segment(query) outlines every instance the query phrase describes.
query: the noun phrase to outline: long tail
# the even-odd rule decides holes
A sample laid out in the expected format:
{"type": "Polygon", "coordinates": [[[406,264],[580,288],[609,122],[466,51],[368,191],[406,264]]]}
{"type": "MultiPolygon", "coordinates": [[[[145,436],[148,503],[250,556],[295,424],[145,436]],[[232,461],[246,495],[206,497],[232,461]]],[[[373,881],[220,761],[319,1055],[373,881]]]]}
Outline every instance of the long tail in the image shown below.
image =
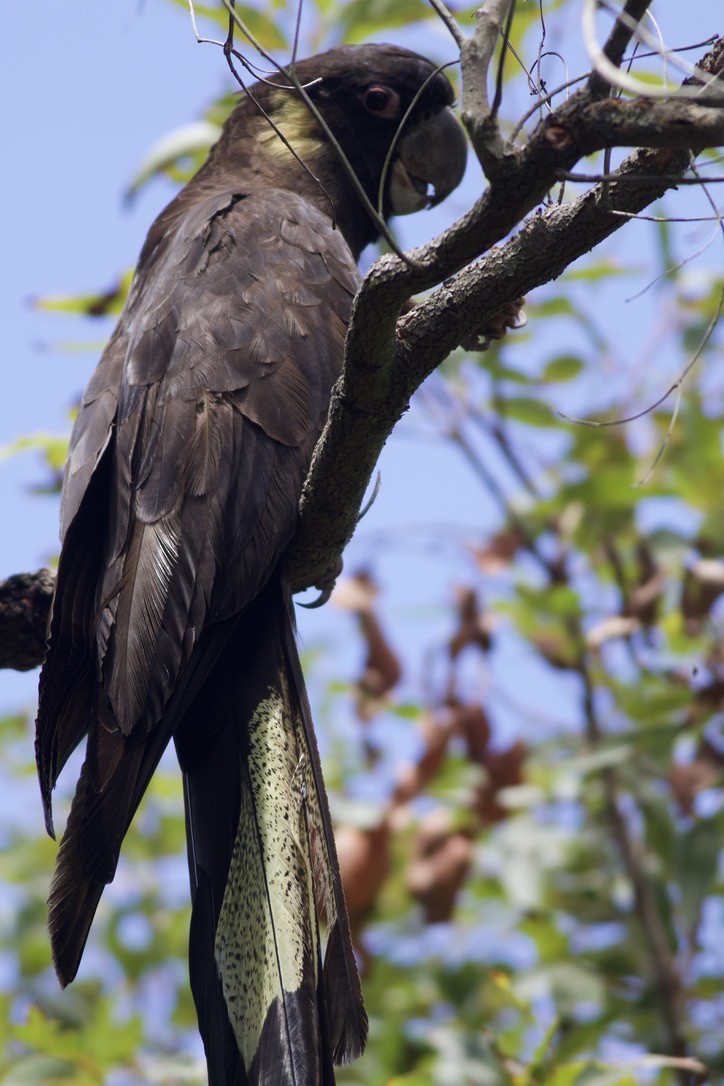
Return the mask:
{"type": "Polygon", "coordinates": [[[175,738],[184,775],[189,859],[193,904],[190,943],[191,983],[208,1061],[210,1086],[329,1086],[334,1083],[333,1065],[355,1058],[365,1046],[367,1023],[351,941],[318,754],[295,644],[291,614],[278,582],[273,581],[245,614],[175,738]],[[327,934],[325,951],[320,936],[320,918],[324,918],[327,934]]]}
{"type": "Polygon", "coordinates": [[[114,876],[122,842],[142,797],[179,720],[183,718],[196,693],[214,667],[236,623],[226,621],[204,635],[192,663],[175,692],[163,720],[148,735],[124,737],[118,728],[106,728],[95,718],[90,728],[74,724],[87,718],[82,715],[84,691],[79,687],[80,710],[69,696],[64,731],[54,728],[55,691],[51,683],[45,702],[41,686],[41,705],[38,720],[40,780],[46,805],[46,820],[51,828],[50,796],[56,777],[71,748],[67,735],[72,735],[76,742],[88,730],[86,756],[57,858],[50,891],[48,923],[55,969],[62,987],[74,980],[102,891],[114,876]]]}

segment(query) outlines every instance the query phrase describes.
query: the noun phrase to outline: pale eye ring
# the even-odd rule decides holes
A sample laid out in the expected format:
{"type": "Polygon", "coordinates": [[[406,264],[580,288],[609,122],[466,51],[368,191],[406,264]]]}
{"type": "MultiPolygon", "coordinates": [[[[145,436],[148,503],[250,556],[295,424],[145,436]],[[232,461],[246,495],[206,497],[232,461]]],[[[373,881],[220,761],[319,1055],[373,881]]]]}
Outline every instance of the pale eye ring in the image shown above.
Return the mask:
{"type": "Polygon", "coordinates": [[[375,84],[366,88],[361,97],[363,104],[368,112],[385,119],[392,119],[398,115],[400,103],[400,96],[390,88],[383,85],[375,84]]]}

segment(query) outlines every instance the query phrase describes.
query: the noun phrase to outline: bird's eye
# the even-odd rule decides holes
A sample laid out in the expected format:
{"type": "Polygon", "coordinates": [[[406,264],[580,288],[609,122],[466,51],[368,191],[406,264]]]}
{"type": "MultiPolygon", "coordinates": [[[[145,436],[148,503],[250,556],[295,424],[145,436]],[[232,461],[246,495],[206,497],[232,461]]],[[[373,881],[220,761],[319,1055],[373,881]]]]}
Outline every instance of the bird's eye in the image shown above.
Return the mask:
{"type": "Polygon", "coordinates": [[[361,96],[365,108],[371,113],[379,117],[391,119],[397,116],[400,103],[399,94],[387,87],[379,85],[372,85],[365,90],[361,96]]]}

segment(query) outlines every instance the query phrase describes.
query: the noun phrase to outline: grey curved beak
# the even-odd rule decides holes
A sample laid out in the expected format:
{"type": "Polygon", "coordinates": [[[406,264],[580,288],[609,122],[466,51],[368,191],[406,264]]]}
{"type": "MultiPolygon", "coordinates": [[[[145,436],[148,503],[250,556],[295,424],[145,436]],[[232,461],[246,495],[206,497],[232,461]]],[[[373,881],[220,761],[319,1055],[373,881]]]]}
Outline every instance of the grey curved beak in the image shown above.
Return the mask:
{"type": "Polygon", "coordinates": [[[424,119],[401,136],[391,178],[390,195],[393,213],[402,214],[437,205],[455,189],[464,176],[467,154],[467,140],[462,126],[453,112],[447,107],[424,119]],[[430,186],[433,191],[431,195],[428,190],[430,186]]]}

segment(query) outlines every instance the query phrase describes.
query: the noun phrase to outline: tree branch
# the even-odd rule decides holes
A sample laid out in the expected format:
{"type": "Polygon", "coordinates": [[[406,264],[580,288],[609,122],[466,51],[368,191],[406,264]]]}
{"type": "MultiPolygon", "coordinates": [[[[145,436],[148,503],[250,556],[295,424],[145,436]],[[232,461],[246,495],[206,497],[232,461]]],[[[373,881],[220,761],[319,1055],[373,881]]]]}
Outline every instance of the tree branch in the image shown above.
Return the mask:
{"type": "Polygon", "coordinates": [[[30,670],[42,663],[46,636],[47,621],[50,608],[55,580],[54,570],[42,569],[33,574],[18,574],[0,582],[0,668],[11,668],[22,671],[30,670]]]}
{"type": "MultiPolygon", "coordinates": [[[[342,551],[353,534],[363,496],[382,447],[419,384],[460,343],[515,298],[557,277],[571,262],[624,225],[626,214],[637,214],[672,187],[689,164],[691,154],[724,140],[724,110],[695,104],[689,99],[663,102],[594,100],[583,90],[537,127],[524,151],[506,158],[504,168],[473,208],[439,238],[413,252],[415,269],[388,255],[375,262],[358,291],[346,344],[344,372],[334,391],[327,425],[318,445],[302,496],[298,529],[288,555],[287,574],[294,591],[316,584],[328,586],[330,570],[338,568],[342,551]],[[623,179],[631,174],[652,180],[610,181],[589,191],[571,206],[555,208],[530,220],[518,236],[480,261],[475,259],[503,239],[547,194],[561,170],[569,170],[582,157],[605,147],[631,145],[664,149],[635,151],[615,173],[623,179]],[[410,314],[400,317],[400,308],[411,294],[433,287],[442,280],[444,284],[410,314]]],[[[703,60],[701,66],[715,75],[724,68],[724,39],[703,60]]]]}
{"type": "MultiPolygon", "coordinates": [[[[610,35],[603,49],[603,56],[618,69],[627,47],[635,32],[635,28],[645,15],[652,0],[627,0],[622,12],[617,19],[610,35]]],[[[601,97],[610,94],[611,84],[600,71],[596,70],[591,74],[588,84],[588,90],[594,96],[601,97]]]]}
{"type": "Polygon", "coordinates": [[[476,12],[476,27],[473,35],[461,45],[460,55],[463,86],[462,119],[469,133],[472,145],[487,177],[491,179],[496,176],[508,151],[500,133],[494,111],[490,106],[487,90],[488,75],[495,48],[510,11],[512,0],[488,0],[476,12]]]}
{"type": "Polygon", "coordinates": [[[433,8],[444,24],[460,49],[465,45],[466,39],[457,22],[453,14],[441,0],[428,0],[429,4],[433,8]]]}
{"type": "MultiPolygon", "coordinates": [[[[620,855],[633,892],[635,914],[638,920],[667,1034],[669,1052],[676,1057],[685,1057],[687,1053],[683,986],[676,959],[671,950],[646,870],[644,853],[640,844],[633,836],[620,807],[618,775],[611,766],[602,769],[605,814],[610,826],[612,837],[620,855]]],[[[598,749],[604,737],[594,706],[593,687],[586,658],[582,656],[577,667],[584,685],[584,701],[587,737],[593,749],[598,749]]],[[[682,1070],[677,1075],[683,1086],[689,1081],[689,1076],[682,1070]]],[[[583,632],[577,622],[576,633],[582,639],[583,632]]]]}

